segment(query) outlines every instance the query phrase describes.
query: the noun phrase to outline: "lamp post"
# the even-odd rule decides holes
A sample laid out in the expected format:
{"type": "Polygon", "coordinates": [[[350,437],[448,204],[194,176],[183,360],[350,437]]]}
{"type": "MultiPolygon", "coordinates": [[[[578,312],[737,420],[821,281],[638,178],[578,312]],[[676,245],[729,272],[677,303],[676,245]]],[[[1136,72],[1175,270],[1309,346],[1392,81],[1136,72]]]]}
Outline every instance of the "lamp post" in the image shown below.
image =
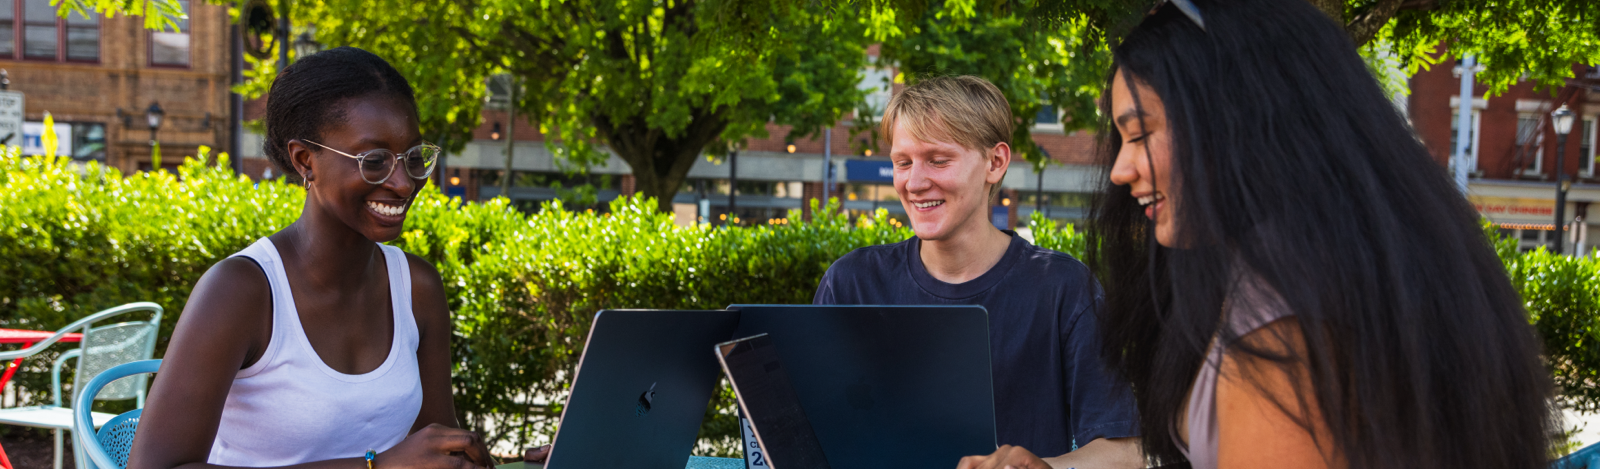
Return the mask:
{"type": "Polygon", "coordinates": [[[161,164],[157,137],[157,133],[163,121],[165,112],[158,103],[153,101],[149,108],[145,111],[151,134],[150,141],[152,152],[152,170],[158,171],[161,170],[161,164]]]}
{"type": "Polygon", "coordinates": [[[500,189],[501,195],[507,199],[508,203],[513,201],[511,191],[514,172],[513,162],[515,150],[514,146],[515,142],[514,135],[516,115],[517,95],[519,84],[513,75],[508,73],[502,75],[507,93],[506,109],[507,113],[507,123],[505,135],[504,166],[500,189]]]}
{"type": "Polygon", "coordinates": [[[1573,122],[1573,114],[1565,104],[1551,113],[1552,121],[1557,136],[1556,165],[1555,171],[1557,186],[1554,227],[1555,231],[1553,253],[1562,254],[1564,245],[1563,235],[1564,219],[1564,208],[1566,201],[1566,193],[1570,186],[1563,172],[1565,143],[1573,122]]]}
{"type": "Polygon", "coordinates": [[[323,45],[315,40],[309,31],[305,31],[300,34],[294,42],[294,47],[297,59],[303,58],[316,53],[320,52],[323,45]]]}

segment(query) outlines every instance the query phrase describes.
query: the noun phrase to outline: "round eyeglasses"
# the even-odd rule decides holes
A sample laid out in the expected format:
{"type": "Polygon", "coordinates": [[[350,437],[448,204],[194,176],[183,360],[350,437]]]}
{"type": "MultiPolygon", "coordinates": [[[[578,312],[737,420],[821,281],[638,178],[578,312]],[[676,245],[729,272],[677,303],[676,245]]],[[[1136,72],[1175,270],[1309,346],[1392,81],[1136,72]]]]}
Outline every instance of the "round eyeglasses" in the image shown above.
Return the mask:
{"type": "Polygon", "coordinates": [[[350,154],[310,140],[301,140],[305,142],[356,160],[363,180],[372,184],[382,184],[393,174],[396,166],[405,166],[405,173],[413,179],[422,180],[429,177],[442,150],[436,145],[423,143],[413,147],[402,154],[397,154],[387,149],[379,148],[355,154],[350,154]],[[396,165],[396,160],[402,164],[396,165]]]}

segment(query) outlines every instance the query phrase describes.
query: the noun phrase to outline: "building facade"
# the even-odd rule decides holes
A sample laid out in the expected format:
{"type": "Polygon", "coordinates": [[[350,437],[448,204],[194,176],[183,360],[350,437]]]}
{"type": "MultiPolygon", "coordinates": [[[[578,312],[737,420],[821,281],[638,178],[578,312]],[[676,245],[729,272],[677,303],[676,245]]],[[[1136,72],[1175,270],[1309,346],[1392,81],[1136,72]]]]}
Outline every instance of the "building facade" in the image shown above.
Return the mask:
{"type": "Polygon", "coordinates": [[[189,16],[176,32],[144,30],[141,17],[58,17],[49,0],[0,0],[0,68],[9,74],[9,90],[24,93],[26,120],[20,142],[27,154],[41,154],[42,119],[47,111],[52,115],[59,141],[57,154],[68,154],[81,161],[94,160],[127,172],[153,168],[151,138],[161,142],[162,166],[171,169],[203,145],[226,150],[229,138],[230,80],[230,24],[226,6],[201,2],[179,1],[189,16]],[[158,132],[152,132],[146,113],[156,104],[165,112],[158,132]]]}
{"type": "Polygon", "coordinates": [[[1525,81],[1498,95],[1485,97],[1488,88],[1478,84],[1466,101],[1460,97],[1461,77],[1456,63],[1443,63],[1412,77],[1407,110],[1415,131],[1435,159],[1448,169],[1460,137],[1459,114],[1464,106],[1471,114],[1467,137],[1468,197],[1483,216],[1496,225],[1501,233],[1518,240],[1520,249],[1528,250],[1561,242],[1564,252],[1593,255],[1593,245],[1586,233],[1597,225],[1588,218],[1589,205],[1600,200],[1600,179],[1596,173],[1597,137],[1600,133],[1600,72],[1593,66],[1574,65],[1575,78],[1558,87],[1540,87],[1525,81]],[[1564,149],[1557,146],[1558,140],[1550,115],[1553,110],[1565,104],[1575,115],[1564,149]],[[1562,222],[1555,221],[1558,184],[1555,168],[1559,156],[1563,163],[1561,172],[1568,185],[1562,222]]]}

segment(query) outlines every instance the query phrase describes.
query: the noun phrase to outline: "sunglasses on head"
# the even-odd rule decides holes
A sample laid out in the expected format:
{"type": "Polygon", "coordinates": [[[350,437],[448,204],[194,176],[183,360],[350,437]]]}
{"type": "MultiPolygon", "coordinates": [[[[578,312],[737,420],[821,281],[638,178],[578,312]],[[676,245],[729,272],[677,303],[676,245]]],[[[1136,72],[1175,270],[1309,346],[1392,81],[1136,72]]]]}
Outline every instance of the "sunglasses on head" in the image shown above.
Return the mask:
{"type": "Polygon", "coordinates": [[[1153,15],[1165,4],[1170,3],[1177,7],[1182,13],[1203,31],[1205,30],[1205,25],[1202,17],[1197,7],[1193,4],[1192,0],[1158,0],[1146,16],[1153,15]]]}

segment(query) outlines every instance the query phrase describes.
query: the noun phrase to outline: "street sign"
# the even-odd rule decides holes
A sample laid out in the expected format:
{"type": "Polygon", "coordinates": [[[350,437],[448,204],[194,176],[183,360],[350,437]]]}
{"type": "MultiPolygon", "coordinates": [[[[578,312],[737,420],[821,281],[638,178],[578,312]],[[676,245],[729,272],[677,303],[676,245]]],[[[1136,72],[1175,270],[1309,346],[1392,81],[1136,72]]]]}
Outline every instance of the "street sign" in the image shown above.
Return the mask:
{"type": "Polygon", "coordinates": [[[0,91],[0,143],[8,145],[21,145],[25,109],[23,92],[0,91]]]}

